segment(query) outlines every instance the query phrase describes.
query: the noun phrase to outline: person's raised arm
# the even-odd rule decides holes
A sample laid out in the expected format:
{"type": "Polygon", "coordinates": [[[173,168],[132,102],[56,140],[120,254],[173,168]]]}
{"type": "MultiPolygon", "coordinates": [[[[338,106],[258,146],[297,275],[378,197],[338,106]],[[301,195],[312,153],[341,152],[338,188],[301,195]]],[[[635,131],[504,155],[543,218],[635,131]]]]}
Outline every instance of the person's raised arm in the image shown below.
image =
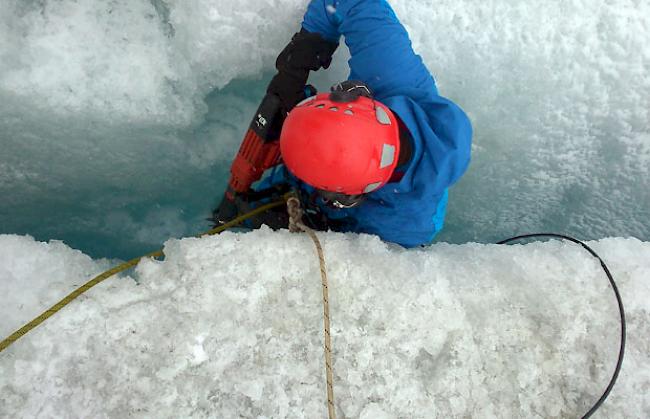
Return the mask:
{"type": "Polygon", "coordinates": [[[427,189],[430,194],[438,196],[459,179],[468,166],[470,157],[472,130],[469,118],[459,106],[438,94],[434,79],[420,57],[414,52],[407,32],[386,0],[311,0],[303,21],[303,29],[312,33],[317,33],[331,42],[337,42],[343,35],[351,55],[349,62],[351,71],[349,79],[363,81],[372,91],[378,101],[390,100],[394,111],[412,121],[403,120],[412,134],[416,134],[425,141],[427,150],[426,160],[431,175],[427,182],[427,189]],[[415,102],[418,106],[414,108],[409,101],[415,102]]]}
{"type": "Polygon", "coordinates": [[[424,100],[437,93],[434,80],[418,55],[414,52],[407,32],[386,0],[311,0],[303,21],[303,29],[312,33],[317,33],[330,42],[337,42],[343,36],[352,56],[349,62],[351,70],[350,79],[363,81],[372,89],[377,99],[398,95],[408,96],[417,101],[424,100]]]}

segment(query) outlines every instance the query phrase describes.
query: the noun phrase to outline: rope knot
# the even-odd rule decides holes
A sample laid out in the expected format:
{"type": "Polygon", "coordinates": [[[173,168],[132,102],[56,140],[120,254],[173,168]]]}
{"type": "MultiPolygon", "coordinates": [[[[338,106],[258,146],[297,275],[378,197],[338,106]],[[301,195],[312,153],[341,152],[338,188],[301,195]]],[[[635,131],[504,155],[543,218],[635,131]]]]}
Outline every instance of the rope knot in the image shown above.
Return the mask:
{"type": "Polygon", "coordinates": [[[302,221],[303,211],[301,207],[300,201],[296,197],[292,197],[287,200],[287,211],[289,215],[289,230],[294,233],[299,232],[304,230],[302,221]]]}

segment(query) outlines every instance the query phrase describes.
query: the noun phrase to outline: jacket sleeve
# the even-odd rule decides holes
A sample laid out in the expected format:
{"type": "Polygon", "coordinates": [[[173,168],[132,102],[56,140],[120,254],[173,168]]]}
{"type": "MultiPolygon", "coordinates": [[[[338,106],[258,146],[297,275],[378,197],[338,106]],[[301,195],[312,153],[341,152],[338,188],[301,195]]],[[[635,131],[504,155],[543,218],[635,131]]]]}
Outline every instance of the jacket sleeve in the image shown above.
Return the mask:
{"type": "Polygon", "coordinates": [[[306,31],[318,33],[326,39],[337,43],[342,35],[351,53],[349,64],[351,70],[350,77],[367,83],[376,97],[400,116],[414,137],[418,139],[410,168],[399,183],[399,195],[391,189],[382,188],[372,193],[378,204],[370,208],[366,203],[355,214],[358,224],[353,230],[377,234],[385,240],[411,246],[428,242],[442,226],[446,205],[447,189],[459,179],[466,170],[470,161],[472,129],[470,120],[459,106],[438,94],[434,79],[419,56],[414,52],[407,32],[386,0],[311,0],[304,18],[303,27],[306,31]],[[401,214],[409,214],[410,219],[401,221],[401,214]],[[414,226],[406,230],[405,225],[414,226]]]}
{"type": "Polygon", "coordinates": [[[336,43],[343,36],[352,56],[349,62],[351,72],[349,78],[363,81],[369,85],[378,99],[399,95],[407,96],[417,101],[425,101],[437,93],[434,80],[419,56],[414,53],[408,34],[388,3],[384,0],[312,0],[305,15],[302,26],[306,31],[318,33],[326,39],[336,43]]]}

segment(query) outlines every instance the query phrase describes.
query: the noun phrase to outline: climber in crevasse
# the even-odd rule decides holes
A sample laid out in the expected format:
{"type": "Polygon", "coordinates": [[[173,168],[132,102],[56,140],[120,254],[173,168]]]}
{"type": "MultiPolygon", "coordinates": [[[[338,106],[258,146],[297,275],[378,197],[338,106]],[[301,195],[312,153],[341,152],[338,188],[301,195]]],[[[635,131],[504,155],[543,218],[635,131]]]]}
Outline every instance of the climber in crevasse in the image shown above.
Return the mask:
{"type": "MultiPolygon", "coordinates": [[[[313,0],[309,5],[300,30],[280,54],[276,63],[278,72],[271,82],[231,169],[232,176],[222,202],[213,213],[214,222],[221,225],[235,216],[268,200],[271,195],[290,190],[297,192],[305,209],[305,222],[315,229],[375,234],[387,241],[410,247],[430,243],[443,225],[448,197],[448,188],[460,178],[469,165],[472,130],[468,117],[456,104],[438,94],[434,79],[418,55],[414,54],[408,34],[387,2],[382,0],[313,0]],[[328,67],[342,35],[351,53],[349,79],[332,87],[331,92],[317,94],[312,86],[306,86],[309,72],[328,67]],[[252,188],[268,168],[267,176],[252,188]]],[[[274,228],[287,227],[287,216],[282,210],[266,212],[249,222],[250,228],[266,224],[274,228]]]]}

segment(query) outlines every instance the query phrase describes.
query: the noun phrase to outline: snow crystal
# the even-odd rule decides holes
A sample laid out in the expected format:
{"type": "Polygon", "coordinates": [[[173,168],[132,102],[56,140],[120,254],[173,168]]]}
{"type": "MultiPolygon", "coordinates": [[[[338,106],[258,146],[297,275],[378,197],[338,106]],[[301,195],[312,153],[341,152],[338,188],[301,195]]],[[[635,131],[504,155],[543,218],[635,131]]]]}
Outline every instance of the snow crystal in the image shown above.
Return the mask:
{"type": "Polygon", "coordinates": [[[205,338],[204,336],[200,336],[196,338],[196,344],[192,346],[192,352],[193,358],[191,362],[194,365],[199,365],[209,359],[208,355],[205,351],[203,344],[205,338]]]}
{"type": "MultiPolygon", "coordinates": [[[[619,332],[617,306],[599,263],[577,245],[555,241],[512,246],[438,244],[426,249],[406,251],[370,236],[321,233],[329,273],[335,398],[338,417],[385,418],[580,417],[599,396],[610,378],[617,355],[619,332]]],[[[308,236],[264,230],[246,234],[227,233],[212,238],[171,240],[165,245],[166,261],[142,260],[134,273],[140,285],[127,278],[107,280],[0,354],[0,417],[68,416],[73,417],[327,417],[322,341],[322,295],[317,257],[308,236]]],[[[650,243],[629,239],[608,239],[590,243],[608,264],[620,288],[628,314],[628,350],[619,381],[599,414],[609,418],[648,417],[650,410],[647,388],[650,384],[650,243]]],[[[69,273],[94,267],[89,259],[59,243],[35,243],[31,238],[1,236],[0,254],[11,254],[13,262],[0,273],[1,287],[32,283],[36,293],[68,293],[67,283],[43,281],[45,267],[66,265],[69,273]],[[35,248],[44,255],[34,259],[35,248]]],[[[1,305],[0,330],[15,327],[8,318],[14,307],[1,305]]],[[[30,311],[44,310],[46,302],[27,299],[30,311]]]]}

